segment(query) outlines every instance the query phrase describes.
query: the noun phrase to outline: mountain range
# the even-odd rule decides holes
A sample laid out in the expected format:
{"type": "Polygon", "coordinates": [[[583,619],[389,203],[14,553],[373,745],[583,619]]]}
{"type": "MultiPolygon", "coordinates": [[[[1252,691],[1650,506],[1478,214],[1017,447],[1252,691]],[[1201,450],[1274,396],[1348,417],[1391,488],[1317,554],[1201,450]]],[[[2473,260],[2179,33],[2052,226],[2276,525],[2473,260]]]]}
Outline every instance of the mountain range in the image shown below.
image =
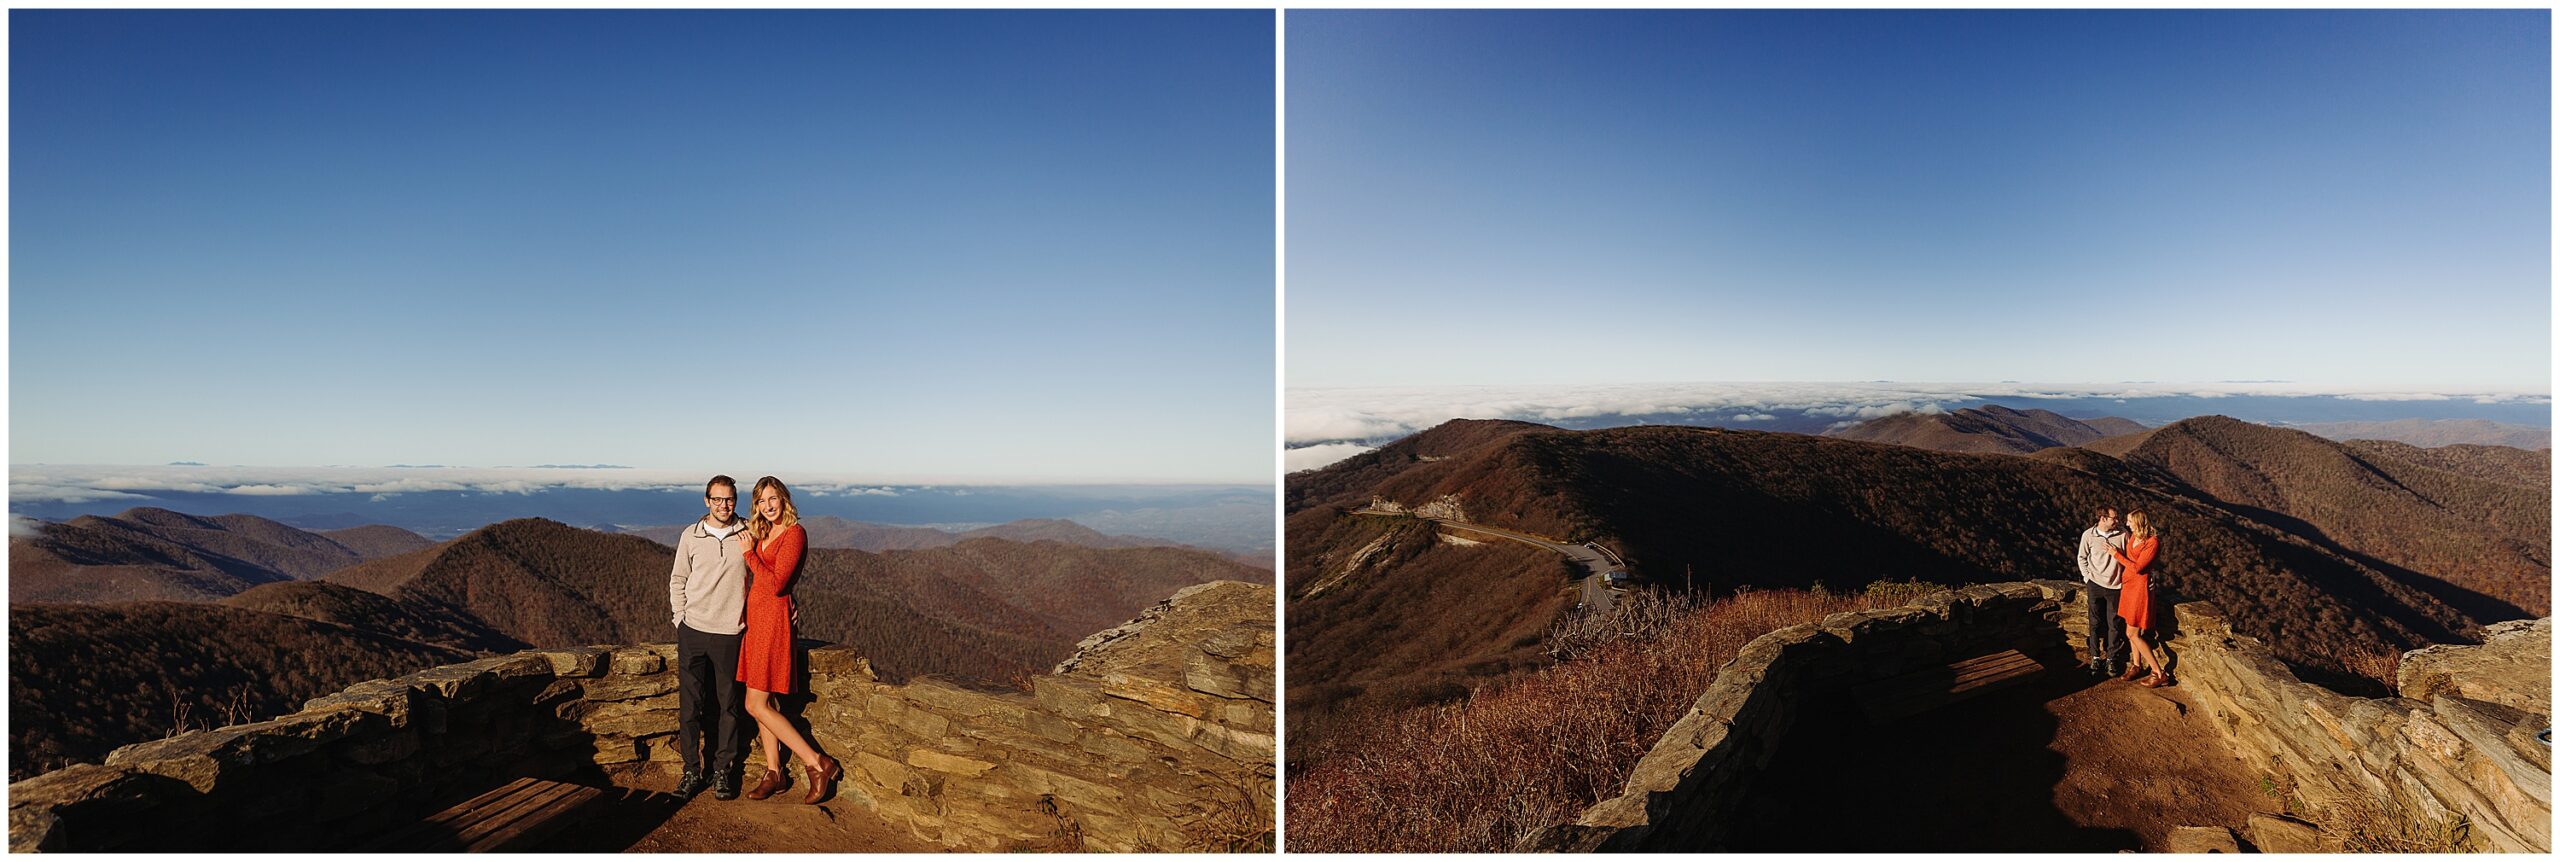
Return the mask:
{"type": "MultiPolygon", "coordinates": [[[[493,524],[452,540],[346,565],[309,580],[304,558],[285,577],[238,578],[250,587],[214,600],[12,605],[13,774],[96,757],[115,745],[164,734],[191,716],[262,718],[353,682],[523,647],[672,640],[666,589],[674,551],[646,538],[582,529],[538,518],[493,524]]],[[[882,552],[814,547],[792,592],[799,606],[801,638],[852,644],[889,680],[933,673],[974,687],[1007,687],[1060,661],[1086,634],[1121,623],[1182,587],[1213,580],[1267,580],[1271,575],[1201,549],[1174,547],[1090,548],[1052,540],[1027,542],[981,537],[942,547],[882,552]]],[[[77,546],[104,560],[170,557],[178,564],[226,563],[203,553],[184,559],[165,553],[172,541],[153,533],[118,546],[101,540],[77,546]]],[[[296,547],[305,540],[244,521],[197,518],[296,547]]],[[[56,581],[113,568],[66,565],[56,581]]],[[[173,519],[150,513],[139,522],[164,526],[173,519]]],[[[140,535],[87,529],[79,537],[140,535]]]]}
{"type": "Polygon", "coordinates": [[[1289,693],[1293,732],[1307,720],[1444,698],[1535,662],[1538,635],[1569,602],[1558,556],[1519,545],[1455,546],[1423,520],[1353,513],[1377,498],[1558,540],[1601,542],[1624,555],[1638,579],[1657,588],[1722,592],[1744,587],[1857,587],[1874,581],[1914,579],[1941,584],[2074,577],[2076,540],[2098,504],[2151,510],[2165,535],[2156,583],[2168,600],[2211,599],[2308,675],[2344,680],[2351,657],[2464,639],[2482,623],[2549,613],[2549,454],[2510,450],[2432,450],[2366,441],[2346,443],[2220,417],[2200,417],[2123,435],[2037,411],[1983,410],[1900,424],[1916,441],[2009,454],[1954,452],[1815,435],[1658,426],[1572,431],[1513,421],[1454,421],[1317,471],[1290,476],[1286,491],[1289,693]],[[2046,440],[2080,440],[2016,455],[2030,432],[2046,440]],[[1980,424],[1977,442],[1949,437],[1980,424]]]}
{"type": "Polygon", "coordinates": [[[1993,452],[2021,454],[2062,446],[2075,446],[2111,436],[2138,433],[2146,428],[2140,423],[2112,416],[2079,421],[2042,409],[2018,410],[1995,404],[1938,413],[1903,413],[1867,420],[1825,432],[1824,436],[1910,446],[1941,451],[1964,452],[1993,452]]]}
{"type": "Polygon", "coordinates": [[[65,522],[34,525],[34,535],[10,539],[9,591],[12,602],[91,603],[147,600],[213,601],[262,584],[307,580],[352,564],[432,546],[433,542],[408,531],[378,525],[314,532],[249,515],[195,516],[158,508],[135,508],[110,517],[84,516],[65,522]]]}

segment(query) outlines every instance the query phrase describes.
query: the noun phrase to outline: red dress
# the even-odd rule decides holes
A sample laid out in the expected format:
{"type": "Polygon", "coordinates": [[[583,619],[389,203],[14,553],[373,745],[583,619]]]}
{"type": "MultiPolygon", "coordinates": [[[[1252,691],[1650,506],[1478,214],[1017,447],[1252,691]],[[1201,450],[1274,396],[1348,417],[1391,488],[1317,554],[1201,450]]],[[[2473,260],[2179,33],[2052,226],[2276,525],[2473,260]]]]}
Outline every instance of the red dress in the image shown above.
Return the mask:
{"type": "MultiPolygon", "coordinates": [[[[2124,551],[2109,550],[2123,567],[2121,590],[2118,606],[2118,614],[2129,627],[2147,631],[2152,629],[2151,606],[2146,569],[2156,556],[2158,542],[2156,535],[2135,541],[2124,551]]],[[[750,615],[753,607],[751,598],[750,615]]]]}
{"type": "Polygon", "coordinates": [[[736,677],[750,688],[778,694],[794,693],[794,633],[792,629],[793,604],[788,592],[801,566],[805,545],[805,531],[797,523],[784,528],[746,553],[745,560],[751,571],[736,677]]]}

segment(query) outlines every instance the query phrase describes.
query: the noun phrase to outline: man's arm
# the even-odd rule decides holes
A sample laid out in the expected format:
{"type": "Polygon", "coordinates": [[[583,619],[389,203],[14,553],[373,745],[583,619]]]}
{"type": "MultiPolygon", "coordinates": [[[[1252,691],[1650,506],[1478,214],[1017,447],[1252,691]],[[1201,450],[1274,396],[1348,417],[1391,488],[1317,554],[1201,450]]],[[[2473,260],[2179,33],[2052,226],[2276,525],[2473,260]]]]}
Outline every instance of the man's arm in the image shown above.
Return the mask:
{"type": "Polygon", "coordinates": [[[2097,566],[2096,561],[2097,551],[2093,546],[2092,539],[2096,537],[2085,530],[2081,537],[2077,561],[2080,572],[2084,579],[2094,581],[2097,575],[2097,566]]]}
{"type": "Polygon", "coordinates": [[[670,577],[669,590],[671,609],[671,620],[673,624],[681,625],[686,604],[689,570],[688,559],[683,550],[683,537],[680,532],[670,577]]]}

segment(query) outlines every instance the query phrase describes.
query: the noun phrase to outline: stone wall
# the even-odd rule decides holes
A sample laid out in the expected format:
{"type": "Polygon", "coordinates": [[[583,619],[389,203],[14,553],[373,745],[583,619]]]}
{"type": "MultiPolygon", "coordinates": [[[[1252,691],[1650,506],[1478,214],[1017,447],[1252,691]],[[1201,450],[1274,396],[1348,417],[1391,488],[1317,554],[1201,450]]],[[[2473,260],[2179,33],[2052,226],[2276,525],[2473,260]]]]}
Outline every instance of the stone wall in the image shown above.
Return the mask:
{"type": "MultiPolygon", "coordinates": [[[[2549,620],[2501,625],[2481,647],[2437,647],[2410,653],[2402,665],[2401,690],[2417,698],[2354,698],[2301,682],[2258,641],[2235,634],[2211,604],[2176,605],[2171,645],[2179,677],[2242,755],[2297,791],[2312,809],[2364,798],[2430,816],[2465,815],[2482,850],[2548,852],[2550,814],[2548,745],[2531,736],[2549,727],[2549,620]]],[[[1634,769],[1623,794],[1588,808],[1576,823],[1551,829],[1534,840],[1532,849],[1630,851],[1721,850],[1740,802],[1785,739],[1800,706],[1870,680],[2014,647],[2056,668],[2085,660],[2086,604],[2077,581],[1988,584],[1941,592],[1902,608],[1841,614],[1773,632],[1749,643],[1634,769]]]]}
{"type": "Polygon", "coordinates": [[[2180,636],[2174,643],[2181,680],[2242,756],[2290,791],[2301,810],[2324,813],[2361,803],[2438,823],[2466,817],[2474,848],[2498,852],[2550,852],[2550,745],[2534,737],[2550,727],[2550,618],[2492,625],[2479,646],[2436,646],[2403,655],[2396,697],[2359,699],[2300,681],[2257,639],[2235,633],[2220,610],[2207,602],[2177,605],[2180,636]]]}
{"type": "Polygon", "coordinates": [[[1636,766],[1622,795],[1593,806],[1574,824],[1553,829],[1534,840],[1531,849],[1629,851],[1719,850],[1724,847],[1737,808],[1791,729],[1798,708],[1817,699],[1840,695],[1857,684],[2013,648],[2052,664],[2067,661],[2071,647],[2057,626],[2078,592],[2053,582],[1979,585],[1935,593],[1903,608],[1844,613],[1769,633],[1747,644],[1636,766]]]}
{"type": "MultiPolygon", "coordinates": [[[[1267,585],[1219,582],[1188,588],[1131,623],[1089,639],[1059,672],[1032,680],[1032,692],[982,693],[931,679],[887,685],[849,647],[821,646],[808,650],[809,696],[784,701],[801,714],[819,748],[845,765],[839,794],[928,840],[959,849],[1079,845],[1092,850],[1213,849],[1269,836],[1273,769],[1273,593],[1267,585]]],[[[672,644],[535,650],[358,684],[275,720],[197,732],[116,749],[100,764],[81,764],[19,782],[10,787],[11,850],[336,850],[516,777],[604,780],[638,771],[678,769],[672,644]]]]}

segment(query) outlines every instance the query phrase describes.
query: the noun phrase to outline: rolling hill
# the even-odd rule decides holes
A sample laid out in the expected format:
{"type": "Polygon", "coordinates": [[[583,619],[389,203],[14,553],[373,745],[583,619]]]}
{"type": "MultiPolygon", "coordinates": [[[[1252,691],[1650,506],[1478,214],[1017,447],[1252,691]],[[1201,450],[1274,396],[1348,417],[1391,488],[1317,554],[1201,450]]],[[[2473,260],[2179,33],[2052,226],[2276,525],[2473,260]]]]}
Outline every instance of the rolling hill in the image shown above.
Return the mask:
{"type": "MultiPolygon", "coordinates": [[[[1406,702],[1431,693],[1367,686],[1430,668],[1482,667],[1487,680],[1511,667],[1556,608],[1562,567],[1535,576],[1531,562],[1464,561],[1420,529],[1349,513],[1374,496],[1410,505],[1436,501],[1475,522],[1566,540],[1600,539],[1623,551],[1640,580],[1675,589],[1826,586],[1841,590],[1880,580],[1914,579],[1942,584],[2076,576],[2073,539],[2099,503],[2152,510],[2168,536],[2156,583],[2174,598],[2211,598],[2295,665],[2315,673],[2346,674],[2343,657],[2460,639],[2483,622],[2522,614],[2462,599],[2434,577],[2317,535],[2298,535],[2303,524],[2190,487],[2170,462],[2129,451],[2124,459],[2089,448],[2051,447],[2032,456],[1956,453],[1807,435],[1662,426],[1566,431],[1513,423],[1454,422],[1316,472],[1289,477],[1290,708],[1406,702]],[[1418,592],[1448,582],[1476,587],[1451,601],[1417,599],[1418,592]],[[1381,648],[1405,640],[1419,645],[1408,652],[1381,648]],[[1319,580],[1344,584],[1309,596],[1319,580]],[[1514,641],[1481,636],[1493,630],[1514,633],[1514,641]]],[[[2436,491],[2475,490],[2500,530],[2533,531],[2533,508],[2466,476],[2433,470],[2402,479],[2436,491]]],[[[2164,446],[2196,429],[2192,420],[2143,434],[2164,446]]],[[[2395,536],[2415,548],[2435,548],[2412,533],[2395,536]]]]}
{"type": "Polygon", "coordinates": [[[1903,413],[1873,419],[1825,432],[1823,436],[1917,447],[1936,451],[2023,454],[2050,448],[2077,445],[2099,439],[2144,430],[2138,422],[2114,417],[2077,421],[2043,409],[2018,410],[1995,404],[1940,413],[1903,413]]]}
{"type": "Polygon", "coordinates": [[[2547,425],[2539,427],[2478,419],[2403,419],[2386,421],[2298,423],[2287,427],[2335,440],[2388,440],[2423,447],[2438,447],[2464,444],[2509,447],[2531,451],[2551,448],[2551,430],[2547,425]]]}
{"type": "Polygon", "coordinates": [[[10,595],[14,602],[96,603],[144,600],[213,601],[262,584],[313,579],[339,568],[428,543],[424,538],[390,527],[362,527],[330,534],[313,533],[249,515],[195,516],[157,508],[136,508],[111,517],[82,517],[67,522],[40,525],[34,537],[12,539],[10,546],[10,595]]]}
{"type": "Polygon", "coordinates": [[[2175,479],[2226,508],[2392,570],[2401,580],[2424,584],[2471,615],[2487,619],[2548,615],[2550,611],[2550,537],[2549,454],[2497,447],[2468,447],[2450,452],[2377,441],[2337,442],[2300,431],[2210,416],[2190,419],[2139,434],[2093,442],[2086,447],[2175,479]]]}
{"type": "Polygon", "coordinates": [[[174,729],[218,726],[291,712],[307,700],[358,682],[470,658],[470,651],[420,643],[303,617],[211,604],[168,602],[139,602],[99,605],[13,605],[10,610],[10,769],[12,780],[74,762],[95,761],[117,746],[168,735],[174,729]]]}

